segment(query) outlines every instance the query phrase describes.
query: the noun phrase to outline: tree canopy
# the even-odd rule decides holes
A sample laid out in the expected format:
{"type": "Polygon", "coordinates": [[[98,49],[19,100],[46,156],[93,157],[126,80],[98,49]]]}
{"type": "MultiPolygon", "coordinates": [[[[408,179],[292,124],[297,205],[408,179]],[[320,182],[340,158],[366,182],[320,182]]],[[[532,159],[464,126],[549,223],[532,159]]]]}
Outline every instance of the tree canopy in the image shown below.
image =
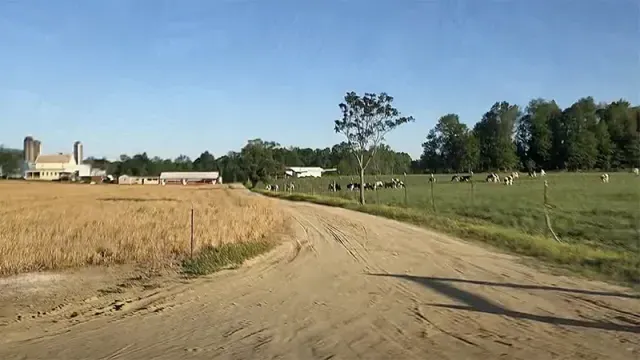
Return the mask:
{"type": "MultiPolygon", "coordinates": [[[[343,134],[346,139],[347,147],[354,155],[360,171],[360,183],[364,183],[365,171],[375,156],[381,142],[385,140],[385,135],[399,126],[406,123],[414,121],[413,117],[401,116],[400,111],[393,106],[394,97],[383,92],[379,94],[369,93],[360,96],[353,92],[348,92],[344,97],[344,102],[338,104],[342,114],[341,119],[335,120],[334,132],[343,134]]],[[[365,204],[364,187],[360,187],[360,203],[365,204]]]]}
{"type": "Polygon", "coordinates": [[[458,172],[463,170],[488,171],[517,169],[528,170],[538,169],[571,171],[597,169],[607,170],[636,167],[640,165],[640,106],[633,107],[629,102],[622,100],[596,104],[592,96],[579,99],[563,111],[554,100],[532,99],[523,112],[518,106],[504,102],[496,102],[470,130],[460,122],[457,115],[449,114],[442,117],[426,137],[419,167],[429,172],[458,172]]]}

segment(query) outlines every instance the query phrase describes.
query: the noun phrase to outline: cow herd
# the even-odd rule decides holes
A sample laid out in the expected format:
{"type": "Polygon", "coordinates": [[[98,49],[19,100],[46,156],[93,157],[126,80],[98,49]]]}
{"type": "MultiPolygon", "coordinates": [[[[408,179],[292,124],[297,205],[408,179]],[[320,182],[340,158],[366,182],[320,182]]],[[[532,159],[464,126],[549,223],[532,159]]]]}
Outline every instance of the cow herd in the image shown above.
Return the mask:
{"type": "MultiPolygon", "coordinates": [[[[405,183],[397,178],[392,178],[386,182],[381,181],[367,182],[363,184],[356,182],[349,183],[344,187],[348,191],[360,190],[362,188],[366,190],[391,189],[405,188],[405,183]]],[[[512,172],[502,177],[496,173],[489,173],[484,181],[494,183],[503,183],[508,186],[513,185],[515,179],[519,178],[519,172],[512,172]]],[[[451,177],[451,182],[467,182],[472,181],[473,173],[472,171],[467,175],[462,175],[456,174],[451,177]]],[[[342,186],[334,180],[327,185],[330,192],[338,192],[342,191],[342,186]]],[[[541,169],[538,171],[531,171],[527,174],[533,178],[546,176],[545,170],[541,169]]],[[[275,184],[267,184],[265,190],[272,191],[279,191],[279,185],[275,184]]],[[[604,173],[599,176],[602,183],[609,183],[610,177],[608,173],[604,173]]],[[[290,192],[295,190],[295,184],[291,182],[284,185],[284,190],[290,192]]],[[[432,173],[428,180],[431,184],[437,182],[437,178],[432,173]]],[[[631,172],[640,177],[640,169],[634,167],[631,172]]]]}
{"type": "MultiPolygon", "coordinates": [[[[397,178],[391,178],[391,180],[387,182],[380,181],[370,182],[366,182],[363,184],[356,182],[349,183],[344,187],[348,191],[360,190],[362,187],[366,190],[391,189],[405,188],[405,183],[397,178]]],[[[328,190],[331,192],[337,192],[342,191],[342,186],[334,180],[328,184],[328,190]]],[[[278,192],[281,187],[277,184],[267,184],[264,188],[268,191],[278,192]]],[[[284,190],[288,192],[293,192],[295,189],[295,184],[291,182],[284,185],[284,190]]]]}
{"type": "MultiPolygon", "coordinates": [[[[366,190],[391,189],[404,188],[405,186],[404,182],[396,178],[391,178],[391,180],[387,182],[380,181],[370,182],[366,182],[363,184],[357,182],[353,182],[346,185],[346,190],[350,191],[359,190],[363,187],[365,191],[366,190]]],[[[328,186],[328,190],[332,192],[337,192],[342,190],[342,186],[335,181],[332,181],[328,186]]]]}
{"type": "MultiPolygon", "coordinates": [[[[519,172],[516,171],[506,175],[501,178],[500,175],[494,172],[493,173],[489,173],[485,179],[486,182],[497,183],[503,183],[508,186],[513,185],[514,180],[519,178],[519,172]]],[[[451,182],[467,182],[471,181],[473,176],[472,170],[468,175],[459,175],[457,174],[452,176],[451,182]]],[[[531,171],[528,173],[529,177],[536,178],[538,175],[542,177],[546,176],[546,172],[542,169],[538,171],[531,171]]],[[[432,173],[429,180],[431,182],[437,182],[433,174],[432,173]]]]}

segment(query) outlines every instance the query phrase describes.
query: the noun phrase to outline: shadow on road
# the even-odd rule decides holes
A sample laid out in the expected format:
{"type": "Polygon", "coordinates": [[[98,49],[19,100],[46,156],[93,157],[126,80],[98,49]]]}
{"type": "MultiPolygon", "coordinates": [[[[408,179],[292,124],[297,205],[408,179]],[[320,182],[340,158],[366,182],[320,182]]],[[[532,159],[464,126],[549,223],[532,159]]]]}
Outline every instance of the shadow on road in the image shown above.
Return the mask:
{"type": "MultiPolygon", "coordinates": [[[[426,304],[430,306],[459,310],[478,312],[534,321],[557,325],[563,325],[588,328],[636,333],[640,333],[640,326],[616,324],[610,322],[590,321],[532,314],[507,309],[484,297],[465,290],[460,289],[449,283],[452,282],[462,282],[487,286],[501,286],[526,289],[530,288],[534,289],[539,288],[542,290],[555,290],[567,292],[590,293],[585,290],[568,289],[549,287],[542,287],[512,284],[496,284],[487,282],[458,279],[413,276],[400,274],[368,274],[373,276],[390,277],[398,278],[411,281],[422,285],[454,300],[462,303],[465,305],[437,304],[426,304]]],[[[597,294],[599,293],[594,291],[592,295],[616,296],[623,295],[630,298],[630,295],[609,293],[597,294]]],[[[635,320],[623,318],[621,319],[631,323],[637,323],[635,320]]]]}
{"type": "MultiPolygon", "coordinates": [[[[517,289],[536,290],[552,291],[572,293],[589,295],[602,296],[636,299],[640,299],[640,295],[615,292],[608,292],[577,289],[550,286],[518,284],[510,283],[502,283],[476,280],[472,280],[453,278],[429,277],[419,277],[422,279],[427,279],[433,281],[438,281],[450,283],[462,283],[498,287],[504,287],[517,289]]],[[[393,275],[395,277],[414,277],[409,275],[393,275]]],[[[372,274],[370,275],[383,276],[390,276],[392,275],[381,274],[372,274]]]]}

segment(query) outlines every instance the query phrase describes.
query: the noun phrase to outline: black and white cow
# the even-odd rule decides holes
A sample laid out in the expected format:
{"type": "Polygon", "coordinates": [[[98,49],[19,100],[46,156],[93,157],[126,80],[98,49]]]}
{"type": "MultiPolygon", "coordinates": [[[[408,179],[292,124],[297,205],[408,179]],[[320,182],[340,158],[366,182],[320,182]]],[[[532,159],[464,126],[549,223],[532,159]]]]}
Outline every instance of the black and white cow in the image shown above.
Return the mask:
{"type": "Polygon", "coordinates": [[[359,183],[350,183],[347,185],[347,189],[350,191],[353,191],[361,188],[361,184],[359,183]]]}
{"type": "Polygon", "coordinates": [[[609,183],[609,174],[607,173],[605,173],[600,176],[602,182],[605,183],[609,183]]]}
{"type": "Polygon", "coordinates": [[[500,178],[498,174],[494,173],[490,173],[487,177],[486,180],[487,182],[491,182],[498,183],[500,182],[500,178]]]}
{"type": "Polygon", "coordinates": [[[329,184],[328,189],[332,192],[341,191],[341,185],[334,181],[333,182],[329,184]]]}
{"type": "Polygon", "coordinates": [[[265,189],[269,191],[276,191],[276,193],[279,189],[279,186],[276,184],[269,184],[267,185],[266,185],[265,189]]]}
{"type": "Polygon", "coordinates": [[[405,186],[404,182],[403,182],[397,178],[392,178],[391,180],[394,184],[394,188],[404,188],[405,186]]]}
{"type": "Polygon", "coordinates": [[[513,176],[509,175],[504,177],[504,183],[505,185],[509,185],[509,186],[513,185],[513,178],[514,180],[513,176]]]}

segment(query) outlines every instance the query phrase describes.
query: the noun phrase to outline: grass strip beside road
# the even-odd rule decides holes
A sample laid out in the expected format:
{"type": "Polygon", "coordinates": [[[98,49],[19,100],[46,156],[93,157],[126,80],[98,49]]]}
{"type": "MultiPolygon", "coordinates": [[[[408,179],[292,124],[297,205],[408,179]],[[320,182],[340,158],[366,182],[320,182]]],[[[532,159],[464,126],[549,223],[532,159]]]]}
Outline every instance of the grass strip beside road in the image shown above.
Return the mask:
{"type": "Polygon", "coordinates": [[[575,243],[570,244],[557,242],[550,238],[526,234],[513,228],[508,228],[475,219],[448,217],[414,209],[394,206],[378,205],[362,205],[357,202],[341,198],[297,193],[276,192],[254,189],[254,191],[267,196],[294,201],[304,201],[322,205],[345,208],[409,223],[467,239],[477,240],[516,254],[534,257],[553,265],[592,277],[607,279],[630,284],[635,286],[640,285],[640,254],[631,252],[596,249],[585,244],[575,243]]]}
{"type": "Polygon", "coordinates": [[[210,274],[225,269],[232,268],[236,268],[243,264],[245,261],[271,250],[277,244],[274,241],[262,240],[252,241],[229,243],[216,246],[208,246],[199,251],[193,258],[184,260],[182,264],[183,272],[188,275],[194,276],[210,274]]]}

